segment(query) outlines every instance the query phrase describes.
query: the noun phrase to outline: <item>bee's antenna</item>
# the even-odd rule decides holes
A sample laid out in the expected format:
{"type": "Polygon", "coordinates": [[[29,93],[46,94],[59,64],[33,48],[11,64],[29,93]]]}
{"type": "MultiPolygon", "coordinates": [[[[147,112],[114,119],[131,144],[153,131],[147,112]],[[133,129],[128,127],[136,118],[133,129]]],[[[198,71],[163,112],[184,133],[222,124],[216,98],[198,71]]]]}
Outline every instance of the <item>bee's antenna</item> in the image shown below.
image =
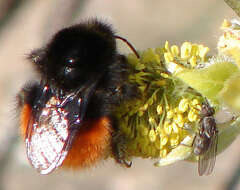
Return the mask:
{"type": "Polygon", "coordinates": [[[115,35],[114,36],[114,37],[123,41],[127,44],[134,53],[139,60],[140,57],[136,50],[132,45],[129,41],[128,43],[128,40],[122,37],[115,35]]]}

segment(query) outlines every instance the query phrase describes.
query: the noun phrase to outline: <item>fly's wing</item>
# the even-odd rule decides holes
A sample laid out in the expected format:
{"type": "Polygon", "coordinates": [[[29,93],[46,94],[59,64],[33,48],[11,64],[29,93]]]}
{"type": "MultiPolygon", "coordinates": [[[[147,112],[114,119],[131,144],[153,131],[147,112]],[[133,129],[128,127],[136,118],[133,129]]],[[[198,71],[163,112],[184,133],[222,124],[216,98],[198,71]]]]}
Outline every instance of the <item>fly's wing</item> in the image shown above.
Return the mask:
{"type": "Polygon", "coordinates": [[[33,167],[37,169],[41,174],[48,174],[55,170],[59,166],[61,165],[66,157],[73,140],[75,136],[76,130],[70,129],[71,125],[68,119],[68,114],[63,108],[56,106],[52,106],[48,105],[43,108],[41,112],[37,118],[31,116],[28,123],[25,142],[27,150],[27,156],[29,160],[33,167]]]}
{"type": "Polygon", "coordinates": [[[217,147],[218,139],[218,134],[217,132],[211,137],[210,142],[210,144],[208,149],[207,150],[204,154],[199,156],[198,167],[198,172],[200,176],[205,175],[210,175],[212,172],[214,168],[216,160],[217,147]]]}

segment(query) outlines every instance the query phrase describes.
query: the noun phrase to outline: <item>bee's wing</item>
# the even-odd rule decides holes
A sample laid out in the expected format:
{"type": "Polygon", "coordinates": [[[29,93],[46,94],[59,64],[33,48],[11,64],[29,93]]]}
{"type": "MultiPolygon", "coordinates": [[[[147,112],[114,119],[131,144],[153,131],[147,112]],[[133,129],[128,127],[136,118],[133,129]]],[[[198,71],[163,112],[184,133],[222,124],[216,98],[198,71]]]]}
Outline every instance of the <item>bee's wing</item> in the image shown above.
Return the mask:
{"type": "Polygon", "coordinates": [[[218,133],[216,132],[212,137],[210,140],[210,144],[208,149],[204,155],[199,156],[198,167],[198,172],[200,176],[204,175],[208,175],[211,174],[214,168],[216,160],[217,149],[218,137],[218,133]]]}
{"type": "MultiPolygon", "coordinates": [[[[59,166],[61,165],[66,157],[78,130],[81,125],[84,118],[89,100],[94,92],[96,86],[101,75],[92,77],[88,84],[84,86],[76,91],[66,96],[64,100],[62,100],[60,105],[51,104],[45,105],[45,107],[35,111],[37,116],[34,117],[32,113],[29,119],[25,137],[25,140],[27,152],[27,156],[29,160],[33,167],[37,169],[41,174],[48,174],[55,170],[59,166]]],[[[43,92],[40,100],[46,96],[43,92]]]]}
{"type": "Polygon", "coordinates": [[[51,110],[52,109],[47,109],[42,111],[40,118],[37,122],[33,117],[31,117],[28,124],[25,142],[26,143],[27,155],[28,158],[33,167],[37,169],[41,174],[46,174],[50,173],[55,170],[59,166],[60,166],[66,157],[69,149],[70,148],[76,132],[76,130],[70,130],[70,126],[67,120],[63,116],[64,113],[59,112],[55,109],[51,110]]]}

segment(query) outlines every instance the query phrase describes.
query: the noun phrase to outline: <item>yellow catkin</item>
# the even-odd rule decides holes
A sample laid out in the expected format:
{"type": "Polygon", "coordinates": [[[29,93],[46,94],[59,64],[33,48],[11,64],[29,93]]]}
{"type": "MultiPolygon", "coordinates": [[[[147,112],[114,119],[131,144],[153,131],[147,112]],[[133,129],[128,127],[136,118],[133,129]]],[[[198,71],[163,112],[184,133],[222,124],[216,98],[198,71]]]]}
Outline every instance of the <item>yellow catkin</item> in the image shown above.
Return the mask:
{"type": "Polygon", "coordinates": [[[167,63],[170,62],[172,62],[174,59],[173,55],[169,52],[165,52],[167,53],[164,53],[164,58],[167,63]]]}
{"type": "Polygon", "coordinates": [[[140,131],[142,136],[147,136],[149,131],[150,130],[146,127],[141,127],[140,131]]]}
{"type": "Polygon", "coordinates": [[[191,53],[191,55],[196,57],[197,56],[199,55],[199,49],[198,44],[192,44],[191,53]]]}
{"type": "Polygon", "coordinates": [[[167,149],[162,149],[160,152],[160,157],[162,158],[166,157],[167,153],[167,149]]]}
{"type": "Polygon", "coordinates": [[[175,113],[171,110],[167,112],[167,119],[172,119],[174,114],[175,113]]]}
{"type": "Polygon", "coordinates": [[[180,121],[182,122],[178,122],[177,125],[182,128],[184,125],[184,121],[180,121]]]}
{"type": "Polygon", "coordinates": [[[207,47],[205,47],[202,45],[203,46],[199,45],[200,50],[199,55],[202,59],[204,59],[206,55],[209,51],[210,49],[207,47]]]}
{"type": "Polygon", "coordinates": [[[157,150],[153,147],[151,147],[150,152],[151,157],[156,157],[156,154],[157,150]]]}
{"type": "Polygon", "coordinates": [[[161,146],[160,148],[160,141],[159,137],[157,138],[156,139],[154,143],[156,149],[160,150],[161,146]]]}
{"type": "Polygon", "coordinates": [[[165,73],[161,73],[160,75],[164,78],[168,78],[169,76],[169,75],[165,73]]]}
{"type": "Polygon", "coordinates": [[[179,129],[176,123],[174,121],[172,124],[172,128],[174,133],[178,133],[179,131],[179,129]]]}
{"type": "Polygon", "coordinates": [[[142,111],[138,111],[138,115],[139,117],[143,116],[144,112],[142,111]]]}
{"type": "Polygon", "coordinates": [[[174,116],[174,122],[178,123],[183,121],[183,117],[182,114],[178,113],[178,114],[174,116]]]}
{"type": "Polygon", "coordinates": [[[174,138],[171,138],[170,141],[170,146],[172,147],[176,147],[179,143],[179,136],[178,136],[174,138]]]}
{"type": "Polygon", "coordinates": [[[191,43],[187,42],[184,42],[181,47],[181,58],[188,58],[191,54],[191,50],[192,46],[191,43]]]}
{"type": "Polygon", "coordinates": [[[180,113],[179,113],[174,117],[174,121],[178,126],[179,127],[183,127],[184,125],[184,119],[182,114],[180,113]]]}
{"type": "Polygon", "coordinates": [[[168,137],[167,136],[163,136],[160,140],[161,145],[160,143],[161,147],[162,147],[166,145],[168,141],[168,137]]]}
{"type": "Polygon", "coordinates": [[[166,107],[166,110],[168,110],[170,109],[169,105],[166,105],[165,109],[166,107]]]}
{"type": "Polygon", "coordinates": [[[149,131],[149,139],[152,143],[153,142],[155,141],[157,136],[156,135],[155,131],[152,129],[149,131]]]}
{"type": "Polygon", "coordinates": [[[169,123],[165,122],[167,124],[164,124],[164,130],[167,135],[170,135],[172,132],[172,127],[169,123]]]}
{"type": "Polygon", "coordinates": [[[179,103],[178,109],[179,111],[184,113],[185,112],[188,110],[189,104],[188,100],[185,98],[183,99],[181,99],[181,101],[179,103]]]}
{"type": "Polygon", "coordinates": [[[172,46],[171,47],[171,51],[174,57],[180,56],[179,55],[179,50],[178,46],[174,45],[172,46]]]}
{"type": "Polygon", "coordinates": [[[201,110],[202,109],[201,105],[197,105],[194,107],[198,110],[201,110]]]}
{"type": "Polygon", "coordinates": [[[149,105],[148,104],[144,104],[144,106],[139,109],[142,111],[146,111],[147,110],[149,105]]]}
{"type": "Polygon", "coordinates": [[[162,129],[160,128],[162,127],[160,123],[156,128],[156,132],[159,134],[160,134],[162,129]]]}
{"type": "Polygon", "coordinates": [[[226,19],[225,18],[221,26],[223,28],[227,28],[231,26],[232,25],[231,22],[230,22],[226,19]]]}
{"type": "Polygon", "coordinates": [[[199,100],[198,99],[194,99],[190,102],[192,103],[190,104],[194,106],[199,104],[199,100]]]}
{"type": "Polygon", "coordinates": [[[156,126],[156,122],[154,118],[153,117],[149,117],[149,121],[150,125],[155,126],[156,126]]]}
{"type": "Polygon", "coordinates": [[[191,123],[192,122],[196,121],[198,117],[196,113],[192,110],[190,110],[188,114],[188,119],[191,123]]]}
{"type": "Polygon", "coordinates": [[[169,46],[169,42],[167,41],[166,40],[164,48],[168,51],[170,51],[169,46]]]}
{"type": "Polygon", "coordinates": [[[163,107],[160,105],[158,105],[157,108],[157,112],[160,116],[163,112],[163,107]]]}
{"type": "Polygon", "coordinates": [[[196,56],[192,56],[189,61],[191,66],[194,67],[196,67],[197,63],[197,59],[196,56]]]}

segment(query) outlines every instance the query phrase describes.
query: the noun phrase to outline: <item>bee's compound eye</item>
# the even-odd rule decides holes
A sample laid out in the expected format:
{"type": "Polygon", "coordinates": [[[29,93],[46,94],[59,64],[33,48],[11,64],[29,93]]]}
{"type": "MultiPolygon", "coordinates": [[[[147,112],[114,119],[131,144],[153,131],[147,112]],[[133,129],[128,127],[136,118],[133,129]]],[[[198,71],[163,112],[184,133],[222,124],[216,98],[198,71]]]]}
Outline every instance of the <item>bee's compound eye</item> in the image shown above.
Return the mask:
{"type": "Polygon", "coordinates": [[[66,61],[66,65],[69,67],[74,67],[75,66],[77,61],[75,60],[77,59],[71,58],[67,58],[66,61]]]}

